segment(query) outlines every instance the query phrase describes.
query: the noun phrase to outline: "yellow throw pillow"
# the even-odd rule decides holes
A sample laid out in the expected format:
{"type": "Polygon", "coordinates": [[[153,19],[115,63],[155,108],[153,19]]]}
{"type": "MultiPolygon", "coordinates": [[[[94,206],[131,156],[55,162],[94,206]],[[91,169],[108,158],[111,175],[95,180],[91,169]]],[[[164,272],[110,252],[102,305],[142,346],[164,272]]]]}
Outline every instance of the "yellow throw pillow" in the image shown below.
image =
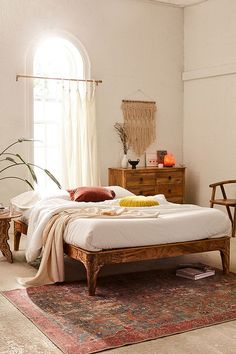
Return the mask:
{"type": "Polygon", "coordinates": [[[119,205],[123,207],[147,207],[159,205],[159,204],[153,197],[137,196],[130,196],[122,198],[121,198],[119,202],[119,205]]]}

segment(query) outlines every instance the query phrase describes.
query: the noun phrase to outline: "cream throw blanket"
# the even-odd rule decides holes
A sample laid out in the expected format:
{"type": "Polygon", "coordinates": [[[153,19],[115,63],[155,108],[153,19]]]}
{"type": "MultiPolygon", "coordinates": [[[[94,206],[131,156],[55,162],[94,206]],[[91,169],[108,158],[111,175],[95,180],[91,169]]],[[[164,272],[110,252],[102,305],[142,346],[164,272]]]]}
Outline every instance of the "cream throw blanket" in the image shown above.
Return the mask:
{"type": "Polygon", "coordinates": [[[79,218],[89,218],[93,217],[100,218],[157,218],[160,213],[155,210],[152,212],[146,212],[142,210],[125,208],[109,208],[87,207],[89,208],[73,209],[69,209],[60,212],[52,216],[45,226],[42,236],[43,246],[43,254],[39,269],[35,277],[31,278],[19,278],[17,279],[20,284],[25,286],[30,285],[35,285],[35,286],[64,281],[64,263],[63,240],[64,231],[69,223],[79,218]]]}

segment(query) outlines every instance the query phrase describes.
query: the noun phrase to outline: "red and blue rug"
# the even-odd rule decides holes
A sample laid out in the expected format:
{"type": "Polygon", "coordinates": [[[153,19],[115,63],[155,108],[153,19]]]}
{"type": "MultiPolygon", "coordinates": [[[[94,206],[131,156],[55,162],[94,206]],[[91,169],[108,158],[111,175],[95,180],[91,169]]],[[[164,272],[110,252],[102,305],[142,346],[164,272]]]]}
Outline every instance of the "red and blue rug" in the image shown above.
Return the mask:
{"type": "Polygon", "coordinates": [[[65,353],[70,354],[75,353],[86,354],[175,334],[236,319],[236,274],[230,274],[226,276],[219,272],[214,276],[195,281],[177,277],[174,270],[169,271],[160,270],[146,272],[118,275],[98,279],[97,295],[93,297],[88,296],[85,282],[62,284],[28,288],[3,292],[4,296],[11,302],[26,316],[53,342],[65,353]]]}

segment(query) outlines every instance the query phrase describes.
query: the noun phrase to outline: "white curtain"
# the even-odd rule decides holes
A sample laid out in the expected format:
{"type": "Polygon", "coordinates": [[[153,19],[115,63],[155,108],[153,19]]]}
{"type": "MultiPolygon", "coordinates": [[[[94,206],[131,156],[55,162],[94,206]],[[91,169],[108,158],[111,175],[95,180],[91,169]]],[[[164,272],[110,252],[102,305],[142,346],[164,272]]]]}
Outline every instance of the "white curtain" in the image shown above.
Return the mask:
{"type": "Polygon", "coordinates": [[[62,100],[63,104],[61,124],[61,137],[62,175],[62,184],[63,188],[74,188],[80,186],[96,186],[100,185],[97,151],[96,123],[95,108],[95,90],[96,86],[95,82],[88,83],[65,82],[63,85],[63,95],[62,100]]]}

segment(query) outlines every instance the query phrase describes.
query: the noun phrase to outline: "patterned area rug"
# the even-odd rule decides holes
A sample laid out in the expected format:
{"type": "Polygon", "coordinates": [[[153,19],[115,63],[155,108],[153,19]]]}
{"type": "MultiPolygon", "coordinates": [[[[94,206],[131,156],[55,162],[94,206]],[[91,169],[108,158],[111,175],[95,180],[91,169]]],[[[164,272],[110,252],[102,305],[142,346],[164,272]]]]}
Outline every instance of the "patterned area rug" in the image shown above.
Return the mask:
{"type": "Polygon", "coordinates": [[[175,276],[175,271],[158,270],[145,272],[117,275],[99,279],[96,297],[88,297],[85,282],[35,287],[4,292],[3,295],[9,300],[65,353],[70,354],[75,353],[86,354],[157,338],[187,331],[236,319],[236,274],[230,274],[226,276],[219,272],[214,276],[195,281],[181,278],[175,276]]]}

